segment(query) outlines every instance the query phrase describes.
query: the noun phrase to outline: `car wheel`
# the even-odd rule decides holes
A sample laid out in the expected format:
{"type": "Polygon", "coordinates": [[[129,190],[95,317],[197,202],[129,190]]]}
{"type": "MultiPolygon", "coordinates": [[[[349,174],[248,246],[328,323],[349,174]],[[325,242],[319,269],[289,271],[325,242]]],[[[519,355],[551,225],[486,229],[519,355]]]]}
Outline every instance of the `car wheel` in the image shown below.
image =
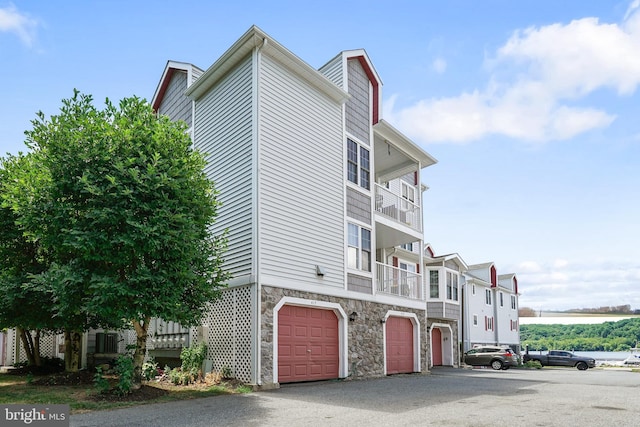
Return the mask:
{"type": "Polygon", "coordinates": [[[501,370],[503,367],[503,362],[497,359],[491,362],[491,367],[495,370],[501,370]]]}
{"type": "Polygon", "coordinates": [[[576,368],[579,370],[587,370],[588,368],[587,364],[584,362],[579,362],[576,364],[576,368]]]}

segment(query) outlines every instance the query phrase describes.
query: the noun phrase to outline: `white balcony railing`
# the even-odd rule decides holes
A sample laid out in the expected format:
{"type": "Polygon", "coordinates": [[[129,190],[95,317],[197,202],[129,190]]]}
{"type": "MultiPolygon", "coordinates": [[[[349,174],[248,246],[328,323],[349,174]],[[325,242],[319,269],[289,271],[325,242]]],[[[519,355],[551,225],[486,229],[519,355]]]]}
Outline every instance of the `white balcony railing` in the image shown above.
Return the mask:
{"type": "Polygon", "coordinates": [[[415,273],[385,264],[377,263],[377,292],[418,300],[424,300],[422,278],[421,274],[415,273]]]}
{"type": "Polygon", "coordinates": [[[421,209],[418,205],[403,197],[378,184],[375,184],[375,207],[376,211],[416,230],[421,231],[421,209]]]}

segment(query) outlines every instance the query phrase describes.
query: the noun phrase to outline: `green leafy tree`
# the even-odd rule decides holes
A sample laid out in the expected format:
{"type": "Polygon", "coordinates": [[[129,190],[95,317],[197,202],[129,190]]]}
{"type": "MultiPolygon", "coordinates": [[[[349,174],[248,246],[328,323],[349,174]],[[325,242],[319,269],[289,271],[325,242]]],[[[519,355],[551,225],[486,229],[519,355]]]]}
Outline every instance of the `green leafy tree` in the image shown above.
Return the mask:
{"type": "Polygon", "coordinates": [[[40,338],[42,334],[55,332],[59,327],[51,305],[52,295],[51,290],[39,286],[32,281],[32,277],[43,272],[46,267],[46,254],[42,253],[39,243],[29,238],[19,222],[19,216],[12,204],[13,183],[32,179],[40,172],[31,168],[31,158],[21,155],[16,157],[12,156],[0,160],[0,328],[15,328],[30,365],[41,366],[40,349],[40,338]]]}
{"type": "Polygon", "coordinates": [[[38,168],[46,171],[47,179],[41,181],[21,212],[23,224],[51,254],[53,262],[39,277],[39,283],[53,289],[56,309],[60,316],[73,318],[73,325],[107,325],[111,327],[133,327],[138,335],[134,355],[135,377],[139,382],[151,317],[158,317],[187,326],[197,324],[203,315],[208,303],[218,298],[228,276],[222,269],[222,254],[226,246],[226,236],[212,236],[209,230],[215,219],[218,205],[213,185],[205,176],[203,156],[192,150],[185,124],[172,122],[166,117],[158,117],[148,103],[136,97],[123,99],[117,107],[107,99],[105,110],[96,109],[90,96],[75,92],[71,99],[63,100],[60,114],[47,119],[41,112],[26,135],[38,168]]]}

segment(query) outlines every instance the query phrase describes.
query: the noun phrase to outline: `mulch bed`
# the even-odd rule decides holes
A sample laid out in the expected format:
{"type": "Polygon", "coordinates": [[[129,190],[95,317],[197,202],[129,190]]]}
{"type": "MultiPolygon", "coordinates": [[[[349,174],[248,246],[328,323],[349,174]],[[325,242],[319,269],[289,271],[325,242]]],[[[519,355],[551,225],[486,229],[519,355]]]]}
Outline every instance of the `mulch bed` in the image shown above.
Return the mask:
{"type": "MultiPolygon", "coordinates": [[[[83,370],[76,372],[64,372],[50,373],[46,370],[42,370],[37,367],[26,367],[13,370],[9,374],[19,376],[34,375],[35,377],[31,382],[32,385],[45,386],[90,386],[94,385],[94,377],[95,373],[87,370],[83,370]]],[[[117,394],[115,390],[110,390],[104,393],[97,393],[89,395],[88,398],[95,401],[106,402],[148,401],[168,394],[171,391],[147,385],[142,385],[140,388],[133,390],[129,394],[122,396],[117,394]]]]}

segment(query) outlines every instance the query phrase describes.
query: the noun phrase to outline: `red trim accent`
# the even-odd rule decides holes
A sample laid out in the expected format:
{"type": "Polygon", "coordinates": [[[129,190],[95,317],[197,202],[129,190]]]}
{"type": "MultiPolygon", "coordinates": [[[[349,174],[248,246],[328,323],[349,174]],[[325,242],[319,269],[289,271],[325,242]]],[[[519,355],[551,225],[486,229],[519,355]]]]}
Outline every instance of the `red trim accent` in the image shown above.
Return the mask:
{"type": "Polygon", "coordinates": [[[414,185],[417,185],[418,183],[418,172],[416,172],[418,171],[414,172],[414,185]]]}
{"type": "Polygon", "coordinates": [[[416,265],[416,270],[417,274],[420,274],[420,265],[418,262],[416,265]]]}
{"type": "Polygon", "coordinates": [[[162,100],[168,87],[174,73],[176,69],[174,68],[169,68],[163,80],[157,97],[152,107],[156,113],[157,113],[162,100]]]}
{"type": "Polygon", "coordinates": [[[393,265],[394,267],[398,267],[399,263],[398,264],[398,259],[397,257],[393,257],[392,259],[393,265]]]}
{"type": "Polygon", "coordinates": [[[435,257],[434,253],[430,247],[427,247],[427,249],[429,253],[431,258],[434,258],[435,257]]]}
{"type": "Polygon", "coordinates": [[[497,274],[495,266],[491,266],[491,286],[492,288],[497,286],[497,274]]]}
{"type": "Polygon", "coordinates": [[[375,76],[369,65],[363,55],[355,57],[349,58],[347,59],[358,59],[364,71],[371,83],[373,88],[372,117],[372,124],[375,125],[379,120],[379,82],[375,78],[375,76]]]}
{"type": "Polygon", "coordinates": [[[518,293],[518,285],[517,278],[515,277],[513,279],[514,287],[514,291],[517,295],[518,293]]]}

